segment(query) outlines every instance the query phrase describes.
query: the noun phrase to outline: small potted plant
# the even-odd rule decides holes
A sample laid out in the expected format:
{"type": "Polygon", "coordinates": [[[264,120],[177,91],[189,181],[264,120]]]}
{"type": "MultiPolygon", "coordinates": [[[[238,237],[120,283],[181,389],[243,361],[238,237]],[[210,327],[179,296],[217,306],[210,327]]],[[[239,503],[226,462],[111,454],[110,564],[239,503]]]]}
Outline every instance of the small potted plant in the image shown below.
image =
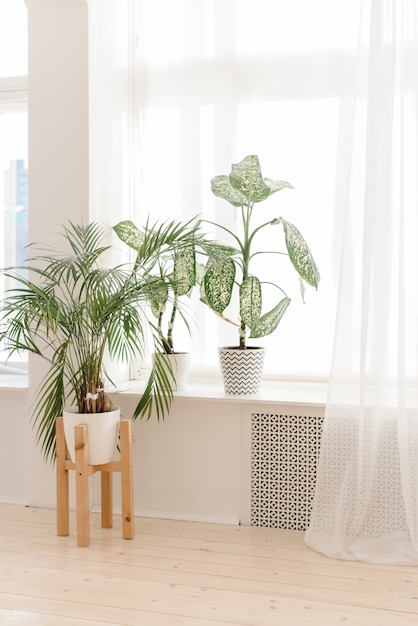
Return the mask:
{"type": "MultiPolygon", "coordinates": [[[[161,339],[161,344],[165,354],[165,359],[169,364],[169,372],[174,388],[178,390],[182,389],[187,381],[190,365],[189,353],[176,350],[174,342],[174,327],[179,315],[190,333],[189,321],[181,302],[182,297],[190,297],[195,286],[201,283],[199,279],[203,274],[204,266],[196,261],[198,253],[209,257],[215,266],[225,258],[226,248],[208,240],[200,230],[201,222],[193,218],[184,224],[176,226],[183,232],[177,239],[177,245],[171,246],[162,245],[156,258],[154,266],[148,270],[148,286],[146,294],[150,310],[156,321],[156,327],[161,339]]],[[[138,262],[144,242],[154,228],[147,222],[143,228],[138,228],[130,219],[114,225],[114,229],[119,238],[137,254],[136,268],[140,266],[138,262]]]]}
{"type": "MultiPolygon", "coordinates": [[[[180,305],[180,297],[185,296],[190,297],[193,288],[196,284],[196,255],[194,242],[198,235],[199,223],[193,220],[184,225],[184,233],[189,239],[191,246],[184,246],[180,240],[179,245],[168,249],[163,245],[155,261],[155,265],[149,273],[149,285],[147,291],[147,299],[150,310],[156,320],[156,326],[161,339],[161,344],[167,359],[170,363],[171,376],[173,387],[178,390],[183,388],[187,381],[190,365],[189,353],[176,351],[174,347],[174,337],[173,333],[176,320],[179,314],[190,331],[189,323],[180,305]]],[[[114,225],[114,229],[119,238],[139,255],[150,228],[148,222],[142,231],[130,219],[114,225]]]]}
{"type": "Polygon", "coordinates": [[[111,359],[126,361],[144,353],[147,336],[151,336],[155,352],[163,357],[155,362],[133,416],[149,417],[154,408],[158,419],[169,409],[172,396],[171,382],[164,366],[165,349],[159,333],[143,313],[151,289],[155,292],[159,288],[150,275],[163,245],[168,249],[190,248],[190,233],[185,233],[183,227],[174,222],[148,230],[134,267],[127,265],[108,267],[105,262],[112,246],[104,244],[106,233],[100,225],[93,223],[86,226],[70,224],[64,227],[64,251],[43,247],[24,264],[24,273],[21,268],[7,268],[2,272],[15,281],[15,286],[10,289],[0,307],[0,342],[9,355],[16,351],[27,351],[47,360],[48,368],[37,392],[33,417],[38,441],[47,460],[55,460],[55,425],[57,417],[64,415],[64,425],[68,447],[71,455],[75,423],[93,423],[88,426],[90,464],[107,463],[106,455],[113,455],[119,427],[119,411],[114,409],[106,390],[106,384],[112,384],[106,375],[105,356],[107,351],[111,359]],[[101,434],[97,446],[92,442],[91,433],[105,424],[112,413],[116,413],[113,424],[106,427],[111,440],[104,454],[105,444],[101,434]],[[91,458],[97,448],[100,459],[91,458]]]}
{"type": "Polygon", "coordinates": [[[273,308],[263,314],[262,307],[263,282],[251,272],[252,262],[255,256],[261,254],[276,254],[263,249],[261,235],[266,228],[282,227],[286,252],[293,267],[301,279],[301,284],[306,283],[317,289],[320,278],[318,269],[309,247],[299,230],[291,223],[279,217],[254,226],[252,220],[256,205],[283,189],[292,187],[288,182],[263,178],[258,155],[250,155],[237,164],[233,164],[229,175],[215,176],[211,182],[212,193],[238,208],[241,220],[241,230],[237,235],[224,225],[211,223],[227,235],[236,253],[226,256],[221,266],[209,262],[201,286],[201,299],[224,320],[236,326],[238,334],[238,346],[219,348],[221,368],[227,394],[252,394],[258,391],[261,379],[264,356],[264,348],[247,346],[247,338],[261,338],[274,332],[290,303],[290,299],[283,288],[276,283],[279,299],[273,308]],[[239,314],[236,321],[224,313],[230,302],[235,287],[238,292],[239,314]],[[260,244],[255,247],[256,239],[260,244]]]}

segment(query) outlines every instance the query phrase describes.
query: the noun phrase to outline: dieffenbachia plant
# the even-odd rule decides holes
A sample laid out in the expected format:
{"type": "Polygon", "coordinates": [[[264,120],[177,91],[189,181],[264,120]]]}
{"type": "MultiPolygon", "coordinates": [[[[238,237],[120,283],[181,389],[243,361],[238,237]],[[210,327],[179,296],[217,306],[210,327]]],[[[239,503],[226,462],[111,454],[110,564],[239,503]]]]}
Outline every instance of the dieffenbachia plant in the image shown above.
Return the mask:
{"type": "Polygon", "coordinates": [[[239,334],[239,348],[246,348],[246,337],[259,338],[271,334],[277,327],[290,303],[290,299],[282,287],[275,285],[283,296],[270,311],[262,314],[262,281],[250,272],[250,264],[255,255],[268,252],[261,249],[253,250],[254,241],[266,227],[282,226],[284,234],[284,239],[290,261],[300,278],[303,298],[305,282],[317,289],[320,278],[318,269],[309,247],[299,230],[291,223],[279,217],[264,223],[252,229],[251,221],[255,205],[265,200],[275,193],[285,188],[294,188],[288,182],[263,178],[258,155],[250,155],[237,164],[233,164],[229,175],[215,176],[211,181],[211,189],[214,194],[241,209],[242,231],[241,237],[223,225],[212,223],[231,237],[236,251],[235,255],[226,256],[221,265],[209,262],[201,286],[201,299],[224,320],[237,326],[239,334]],[[239,317],[237,323],[223,315],[231,300],[234,286],[239,288],[239,317]]]}
{"type": "MultiPolygon", "coordinates": [[[[175,354],[173,335],[175,321],[179,314],[190,332],[188,320],[181,307],[180,299],[183,295],[190,297],[194,287],[199,284],[204,269],[202,264],[197,262],[197,253],[209,258],[214,266],[218,267],[227,256],[234,252],[227,247],[207,239],[200,229],[202,223],[194,217],[187,222],[172,222],[172,226],[169,230],[169,237],[165,236],[161,241],[160,248],[155,247],[152,267],[148,264],[146,269],[147,281],[145,292],[150,309],[156,320],[156,324],[165,354],[175,354]],[[169,317],[165,327],[166,317],[169,317]]],[[[167,231],[167,225],[163,223],[150,224],[148,220],[144,228],[138,228],[130,219],[114,225],[114,230],[120,239],[136,253],[135,269],[143,273],[143,250],[149,248],[148,240],[158,243],[160,239],[157,233],[167,231]]]]}
{"type": "MultiPolygon", "coordinates": [[[[177,223],[177,232],[173,234],[169,246],[162,245],[154,265],[148,276],[148,285],[146,291],[147,299],[152,313],[157,321],[156,325],[162,340],[162,344],[166,353],[170,354],[174,353],[173,334],[174,323],[179,309],[179,297],[186,295],[190,296],[193,288],[196,284],[196,263],[195,240],[198,236],[199,222],[191,221],[185,224],[177,223]],[[163,319],[170,298],[171,310],[167,324],[167,331],[163,330],[163,319]]],[[[155,232],[157,225],[150,226],[148,222],[144,229],[138,228],[132,221],[126,220],[113,227],[119,238],[137,253],[137,265],[141,265],[141,250],[150,232],[155,232]]],[[[184,320],[187,326],[187,319],[183,316],[184,320]]]]}

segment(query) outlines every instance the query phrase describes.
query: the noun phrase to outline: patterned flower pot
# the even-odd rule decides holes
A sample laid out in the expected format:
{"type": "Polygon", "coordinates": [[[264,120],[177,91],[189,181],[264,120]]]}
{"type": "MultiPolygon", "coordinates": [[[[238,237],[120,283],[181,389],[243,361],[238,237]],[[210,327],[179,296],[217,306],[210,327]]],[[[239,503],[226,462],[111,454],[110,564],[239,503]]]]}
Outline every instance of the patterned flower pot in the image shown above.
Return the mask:
{"type": "Polygon", "coordinates": [[[263,370],[265,349],[262,347],[249,347],[242,349],[232,347],[219,348],[219,357],[225,392],[232,395],[253,395],[258,393],[260,387],[263,370]]]}

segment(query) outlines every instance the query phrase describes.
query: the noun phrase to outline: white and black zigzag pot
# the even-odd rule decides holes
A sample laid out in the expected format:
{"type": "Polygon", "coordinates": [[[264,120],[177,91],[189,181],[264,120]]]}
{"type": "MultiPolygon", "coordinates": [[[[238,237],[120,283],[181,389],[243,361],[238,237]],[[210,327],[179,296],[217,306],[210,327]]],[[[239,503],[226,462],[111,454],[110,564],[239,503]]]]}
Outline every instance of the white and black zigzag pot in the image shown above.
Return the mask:
{"type": "Polygon", "coordinates": [[[224,389],[227,394],[238,395],[250,395],[257,394],[259,390],[263,371],[265,347],[248,347],[245,349],[241,349],[234,347],[223,347],[218,349],[221,369],[224,383],[224,389]]]}

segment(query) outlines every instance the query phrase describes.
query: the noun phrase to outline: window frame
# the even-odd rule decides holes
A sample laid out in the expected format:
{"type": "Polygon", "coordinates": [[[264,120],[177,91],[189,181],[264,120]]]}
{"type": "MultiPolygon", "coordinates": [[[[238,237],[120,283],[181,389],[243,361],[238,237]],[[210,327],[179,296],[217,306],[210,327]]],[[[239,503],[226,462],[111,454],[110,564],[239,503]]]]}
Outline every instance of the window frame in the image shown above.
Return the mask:
{"type": "Polygon", "coordinates": [[[13,77],[0,77],[0,113],[27,109],[28,103],[28,76],[15,76],[13,77]]]}

